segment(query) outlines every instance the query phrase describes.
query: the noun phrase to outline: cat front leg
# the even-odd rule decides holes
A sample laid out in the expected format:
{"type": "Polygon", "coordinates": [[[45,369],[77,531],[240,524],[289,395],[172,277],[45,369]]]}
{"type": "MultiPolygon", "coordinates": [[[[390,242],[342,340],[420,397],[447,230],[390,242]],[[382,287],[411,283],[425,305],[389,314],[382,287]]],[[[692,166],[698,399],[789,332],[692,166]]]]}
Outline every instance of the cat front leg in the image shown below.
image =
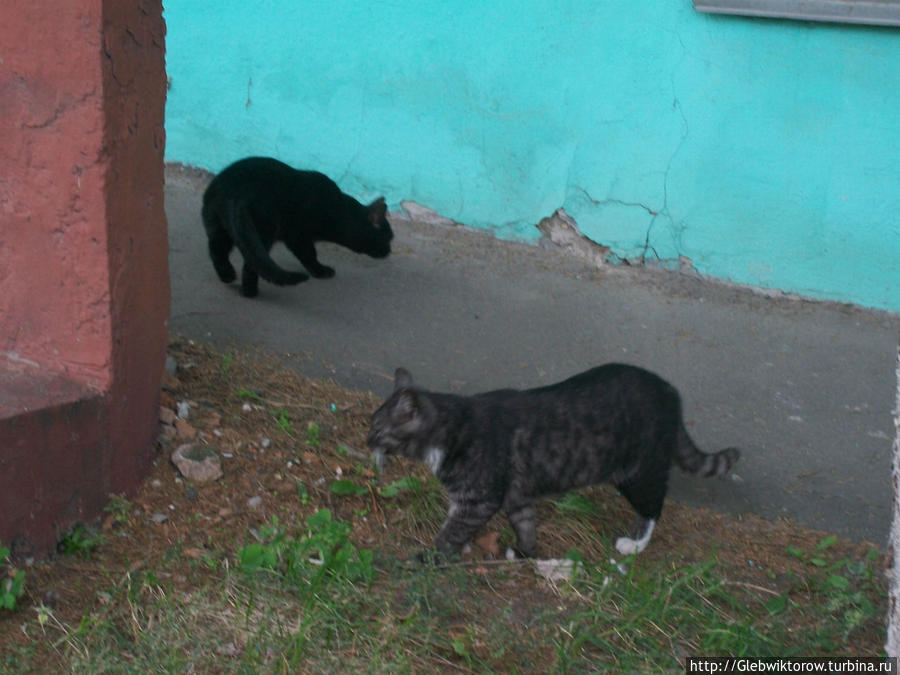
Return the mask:
{"type": "Polygon", "coordinates": [[[500,504],[485,502],[459,501],[454,500],[452,496],[447,518],[436,538],[435,547],[440,553],[449,556],[458,555],[462,548],[476,533],[500,508],[500,504]]]}
{"type": "Polygon", "coordinates": [[[332,278],[335,274],[335,269],[321,264],[317,258],[317,254],[313,241],[299,241],[285,242],[288,248],[299,260],[314,278],[332,278]]]}

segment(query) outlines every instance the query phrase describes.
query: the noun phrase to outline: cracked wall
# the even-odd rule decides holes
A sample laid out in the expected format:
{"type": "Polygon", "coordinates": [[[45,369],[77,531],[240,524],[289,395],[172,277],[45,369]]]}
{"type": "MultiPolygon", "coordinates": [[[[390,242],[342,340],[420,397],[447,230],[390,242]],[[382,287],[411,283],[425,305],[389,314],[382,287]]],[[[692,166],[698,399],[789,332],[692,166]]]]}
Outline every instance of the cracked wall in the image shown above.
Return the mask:
{"type": "Polygon", "coordinates": [[[527,12],[511,1],[469,6],[402,5],[376,0],[366,12],[348,0],[296,4],[283,2],[264,13],[236,3],[220,7],[214,16],[188,0],[170,0],[166,5],[169,34],[168,72],[172,83],[167,111],[168,158],[216,171],[240,156],[269,153],[299,166],[323,170],[363,200],[385,193],[394,209],[404,200],[419,203],[454,221],[491,230],[499,236],[537,242],[537,223],[562,206],[587,237],[610,248],[616,257],[672,264],[688,258],[699,272],[736,282],[898,310],[900,232],[893,216],[899,206],[900,167],[891,148],[900,147],[900,129],[889,112],[900,108],[900,45],[893,30],[722,17],[694,13],[690,0],[560,5],[549,0],[530,2],[527,12]]]}

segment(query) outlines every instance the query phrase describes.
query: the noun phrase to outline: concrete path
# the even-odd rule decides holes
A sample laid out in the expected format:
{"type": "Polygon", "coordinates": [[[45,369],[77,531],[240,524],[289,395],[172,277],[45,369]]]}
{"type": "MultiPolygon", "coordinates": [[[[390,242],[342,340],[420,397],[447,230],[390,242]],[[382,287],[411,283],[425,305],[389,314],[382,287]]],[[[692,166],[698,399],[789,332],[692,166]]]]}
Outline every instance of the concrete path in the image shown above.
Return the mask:
{"type": "MultiPolygon", "coordinates": [[[[170,167],[167,175],[166,208],[169,224],[172,295],[171,330],[217,344],[253,345],[282,355],[286,363],[307,375],[332,378],[343,385],[388,394],[395,366],[406,366],[420,385],[436,390],[470,393],[501,387],[526,387],[548,384],[607,361],[624,361],[655,370],[682,391],[689,430],[702,449],[738,446],[744,453],[732,479],[702,480],[673,471],[671,499],[735,514],[751,512],[770,518],[787,516],[805,525],[884,545],[890,524],[891,502],[890,472],[896,356],[900,316],[841,305],[772,297],[680,274],[643,268],[615,267],[599,271],[558,252],[504,242],[463,228],[420,224],[394,219],[394,253],[386,260],[372,260],[328,244],[318,245],[320,260],[338,270],[333,280],[313,280],[288,289],[260,282],[260,296],[249,301],[218,280],[206,253],[206,241],[199,215],[204,180],[192,172],[170,167]]],[[[286,269],[302,268],[280,245],[272,254],[286,269]]]]}

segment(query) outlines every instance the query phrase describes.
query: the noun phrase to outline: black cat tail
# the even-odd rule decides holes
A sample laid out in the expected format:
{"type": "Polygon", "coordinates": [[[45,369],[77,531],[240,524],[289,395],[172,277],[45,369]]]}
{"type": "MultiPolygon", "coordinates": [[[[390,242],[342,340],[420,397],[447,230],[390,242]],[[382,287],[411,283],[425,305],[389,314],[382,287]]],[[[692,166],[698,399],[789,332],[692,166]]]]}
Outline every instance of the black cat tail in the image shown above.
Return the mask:
{"type": "Polygon", "coordinates": [[[271,258],[267,249],[260,238],[246,207],[233,200],[229,200],[226,217],[230,220],[230,231],[234,233],[234,239],[245,260],[250,262],[255,271],[264,279],[271,283],[282,286],[289,285],[295,285],[308,279],[308,275],[300,272],[290,272],[283,269],[271,258]]]}
{"type": "Polygon", "coordinates": [[[735,448],[727,448],[714,453],[705,453],[698,449],[682,424],[679,424],[675,461],[679,468],[688,473],[704,477],[718,476],[727,473],[739,459],[740,451],[735,448]]]}

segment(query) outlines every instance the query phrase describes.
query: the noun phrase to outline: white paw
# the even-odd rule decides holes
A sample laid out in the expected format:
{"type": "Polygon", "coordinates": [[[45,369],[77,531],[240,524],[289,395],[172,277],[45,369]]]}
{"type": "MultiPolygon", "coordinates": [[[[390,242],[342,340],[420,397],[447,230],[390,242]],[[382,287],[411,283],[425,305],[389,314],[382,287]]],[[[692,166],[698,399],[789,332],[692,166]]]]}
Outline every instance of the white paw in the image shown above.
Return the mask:
{"type": "Polygon", "coordinates": [[[644,533],[641,538],[636,540],[626,537],[622,537],[616,540],[615,548],[623,555],[631,555],[639,553],[645,549],[651,538],[655,525],[655,520],[649,519],[646,524],[644,533]]]}
{"type": "Polygon", "coordinates": [[[517,557],[514,550],[511,548],[507,548],[505,553],[505,557],[507,561],[514,561],[518,558],[517,557]]]}
{"type": "Polygon", "coordinates": [[[627,537],[621,537],[616,541],[615,546],[618,552],[623,555],[630,555],[640,553],[644,548],[640,546],[640,542],[627,537]]]}

